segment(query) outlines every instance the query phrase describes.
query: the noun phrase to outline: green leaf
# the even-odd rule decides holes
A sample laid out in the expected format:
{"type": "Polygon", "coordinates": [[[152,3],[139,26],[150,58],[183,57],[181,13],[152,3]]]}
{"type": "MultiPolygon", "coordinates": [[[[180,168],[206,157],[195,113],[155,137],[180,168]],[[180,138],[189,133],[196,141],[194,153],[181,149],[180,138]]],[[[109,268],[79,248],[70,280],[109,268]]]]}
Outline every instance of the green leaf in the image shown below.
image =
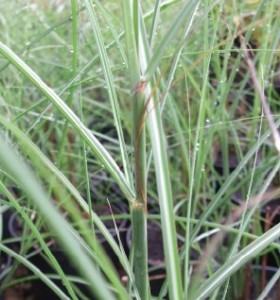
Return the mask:
{"type": "Polygon", "coordinates": [[[206,299],[213,292],[219,287],[235,272],[244,266],[248,262],[258,255],[263,250],[267,247],[271,245],[274,241],[280,237],[280,223],[268,231],[261,236],[246,247],[236,255],[230,259],[217,271],[210,278],[204,282],[193,299],[199,300],[206,299]]]}

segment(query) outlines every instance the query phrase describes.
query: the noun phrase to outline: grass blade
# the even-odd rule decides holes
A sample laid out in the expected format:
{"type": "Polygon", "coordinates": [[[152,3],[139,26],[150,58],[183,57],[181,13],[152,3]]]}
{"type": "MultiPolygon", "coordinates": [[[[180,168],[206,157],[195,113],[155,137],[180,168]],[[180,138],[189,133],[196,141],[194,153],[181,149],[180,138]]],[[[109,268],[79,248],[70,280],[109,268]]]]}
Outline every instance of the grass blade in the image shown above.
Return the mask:
{"type": "Polygon", "coordinates": [[[136,201],[131,207],[132,235],[132,248],[133,268],[135,275],[135,280],[141,299],[145,300],[149,299],[148,264],[147,228],[147,204],[146,152],[146,135],[145,112],[145,95],[141,87],[137,88],[141,80],[141,73],[139,61],[139,35],[141,34],[139,30],[139,1],[123,1],[123,10],[125,34],[127,48],[129,76],[130,81],[131,99],[133,110],[133,134],[134,156],[135,178],[136,201]]]}
{"type": "Polygon", "coordinates": [[[34,265],[27,259],[19,254],[15,252],[1,243],[0,244],[0,250],[12,257],[25,266],[30,270],[40,279],[61,299],[65,300],[69,300],[72,299],[68,297],[62,290],[39,269],[34,265]]]}
{"type": "MultiPolygon", "coordinates": [[[[169,283],[169,297],[175,300],[183,298],[182,282],[179,259],[176,233],[176,229],[173,208],[173,202],[170,177],[166,147],[166,143],[160,111],[159,100],[154,98],[152,91],[152,82],[148,82],[144,87],[147,101],[147,113],[154,161],[156,176],[158,199],[160,205],[161,223],[163,236],[164,252],[166,263],[167,275],[169,283]]],[[[142,13],[140,16],[140,39],[139,43],[141,46],[139,52],[141,70],[144,71],[149,64],[150,58],[150,51],[142,13]]]]}
{"type": "Polygon", "coordinates": [[[53,231],[57,234],[59,240],[76,267],[80,270],[81,274],[89,281],[91,291],[100,299],[114,299],[113,295],[108,289],[106,284],[103,278],[90,259],[82,250],[76,238],[72,235],[70,226],[59,213],[51,203],[48,197],[39,183],[31,171],[24,162],[21,161],[20,158],[15,155],[13,150],[6,142],[4,138],[0,134],[0,142],[1,146],[0,153],[0,161],[8,172],[14,178],[40,211],[53,231]]]}
{"type": "Polygon", "coordinates": [[[89,212],[89,205],[83,198],[76,188],[72,184],[65,176],[40,150],[35,144],[31,141],[14,125],[1,116],[0,117],[0,123],[16,137],[21,144],[22,148],[29,157],[36,158],[36,166],[38,169],[43,168],[47,168],[50,172],[54,174],[59,181],[71,194],[83,211],[89,214],[91,218],[91,221],[95,224],[106,240],[118,258],[124,269],[127,273],[132,283],[134,283],[134,277],[127,258],[120,250],[116,242],[104,224],[100,219],[98,215],[93,211],[89,212]]]}
{"type": "Polygon", "coordinates": [[[121,123],[120,117],[119,106],[118,102],[117,95],[114,85],[112,72],[110,66],[109,59],[107,54],[106,49],[102,36],[101,30],[96,16],[95,9],[89,0],[84,0],[87,12],[88,12],[89,19],[91,23],[95,38],[98,46],[100,58],[102,65],[107,87],[112,109],[115,124],[119,140],[122,160],[123,165],[126,179],[132,187],[132,174],[125,143],[121,123]]]}
{"type": "Polygon", "coordinates": [[[268,231],[261,236],[246,247],[236,255],[227,261],[215,274],[205,281],[196,294],[193,299],[200,300],[204,299],[208,296],[224,283],[227,279],[231,275],[255,257],[263,250],[270,245],[274,241],[280,237],[280,223],[268,231]]]}
{"type": "Polygon", "coordinates": [[[0,53],[10,61],[14,65],[37,87],[53,104],[62,114],[77,131],[83,138],[87,144],[100,161],[113,177],[119,185],[124,194],[129,201],[133,201],[135,197],[134,192],[129,183],[110,154],[107,151],[89,130],[85,127],[81,121],[77,116],[62,100],[55,92],[44,83],[38,75],[11,50],[6,46],[0,42],[0,53]]]}
{"type": "Polygon", "coordinates": [[[197,8],[201,1],[191,0],[187,2],[187,3],[182,9],[175,19],[171,26],[170,26],[168,31],[165,35],[164,37],[161,41],[159,45],[154,52],[145,71],[145,75],[147,78],[151,78],[151,77],[158,66],[159,63],[162,59],[164,52],[171,42],[177,35],[180,31],[180,26],[184,23],[192,22],[190,21],[193,19],[193,15],[195,12],[197,8]]]}

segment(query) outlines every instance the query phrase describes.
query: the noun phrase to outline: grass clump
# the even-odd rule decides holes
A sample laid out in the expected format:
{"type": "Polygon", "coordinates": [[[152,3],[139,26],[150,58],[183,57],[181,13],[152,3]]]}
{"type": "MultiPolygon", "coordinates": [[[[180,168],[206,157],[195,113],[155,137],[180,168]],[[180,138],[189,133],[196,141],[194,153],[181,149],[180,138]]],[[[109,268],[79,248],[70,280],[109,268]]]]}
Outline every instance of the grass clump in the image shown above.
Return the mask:
{"type": "Polygon", "coordinates": [[[1,5],[0,22],[3,29],[0,34],[1,109],[0,164],[0,255],[4,262],[0,270],[0,294],[6,295],[16,289],[36,299],[36,288],[41,284],[56,299],[183,299],[264,299],[269,296],[277,298],[277,283],[279,288],[279,141],[278,137],[279,63],[279,4],[275,1],[181,1],[122,1],[121,6],[114,1],[70,1],[13,1],[1,5]]]}

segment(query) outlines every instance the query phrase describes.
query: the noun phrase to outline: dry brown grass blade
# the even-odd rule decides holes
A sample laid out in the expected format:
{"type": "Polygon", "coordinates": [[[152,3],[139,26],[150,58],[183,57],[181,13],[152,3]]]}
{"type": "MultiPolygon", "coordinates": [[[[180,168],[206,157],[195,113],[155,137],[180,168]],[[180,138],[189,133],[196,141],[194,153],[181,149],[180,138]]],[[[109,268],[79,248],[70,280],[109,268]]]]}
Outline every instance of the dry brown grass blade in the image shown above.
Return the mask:
{"type": "Polygon", "coordinates": [[[269,106],[263,89],[257,74],[256,68],[250,52],[246,45],[244,37],[240,19],[236,17],[235,19],[235,23],[238,29],[238,32],[240,43],[241,48],[244,54],[244,58],[248,66],[253,86],[260,99],[263,110],[266,118],[273,137],[274,143],[279,156],[280,154],[280,136],[277,128],[274,121],[272,113],[269,106]]]}

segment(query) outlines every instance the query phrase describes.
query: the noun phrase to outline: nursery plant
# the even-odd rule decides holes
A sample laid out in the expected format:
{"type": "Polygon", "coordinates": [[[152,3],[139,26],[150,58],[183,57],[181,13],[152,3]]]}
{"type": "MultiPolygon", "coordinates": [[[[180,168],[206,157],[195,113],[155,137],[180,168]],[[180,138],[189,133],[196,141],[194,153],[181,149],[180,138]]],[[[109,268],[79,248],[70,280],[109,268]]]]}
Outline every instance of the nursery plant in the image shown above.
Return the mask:
{"type": "Polygon", "coordinates": [[[0,293],[0,298],[7,299],[14,293],[18,299],[141,299],[280,299],[279,271],[280,205],[279,169],[280,139],[279,133],[280,67],[279,45],[280,37],[279,1],[271,0],[242,1],[228,0],[103,1],[91,0],[51,1],[35,0],[0,2],[0,293]]]}

